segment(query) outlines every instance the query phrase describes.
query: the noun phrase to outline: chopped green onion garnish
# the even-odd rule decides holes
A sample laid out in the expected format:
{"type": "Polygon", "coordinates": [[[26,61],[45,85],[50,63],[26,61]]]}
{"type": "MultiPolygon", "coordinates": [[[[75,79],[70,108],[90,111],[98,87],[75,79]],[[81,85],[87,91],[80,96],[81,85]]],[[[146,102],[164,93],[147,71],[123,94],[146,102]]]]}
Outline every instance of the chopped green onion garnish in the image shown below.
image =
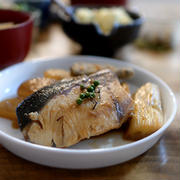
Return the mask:
{"type": "Polygon", "coordinates": [[[94,98],[95,96],[94,92],[90,92],[90,98],[94,98]]]}
{"type": "Polygon", "coordinates": [[[85,89],[85,86],[81,84],[80,86],[81,90],[85,89]]]}
{"type": "Polygon", "coordinates": [[[85,93],[81,93],[80,96],[81,99],[84,99],[86,97],[85,93]]]}
{"type": "Polygon", "coordinates": [[[86,92],[85,95],[87,98],[90,97],[90,93],[88,92],[86,92]]]}
{"type": "Polygon", "coordinates": [[[80,86],[81,91],[82,90],[86,89],[87,91],[83,93],[81,93],[79,97],[76,101],[76,102],[78,105],[82,104],[83,100],[83,99],[91,97],[89,98],[95,98],[95,93],[94,92],[96,87],[100,84],[99,81],[97,81],[95,80],[92,85],[87,88],[82,84],[80,86]]]}
{"type": "Polygon", "coordinates": [[[95,80],[94,83],[95,86],[98,86],[100,84],[99,81],[95,80]]]}
{"type": "Polygon", "coordinates": [[[79,97],[76,101],[76,102],[78,105],[82,104],[83,100],[80,98],[79,97]]]}
{"type": "Polygon", "coordinates": [[[96,86],[93,84],[90,86],[94,88],[95,91],[96,86]]]}
{"type": "Polygon", "coordinates": [[[87,88],[88,93],[89,92],[93,92],[94,90],[95,89],[91,86],[87,88]]]}

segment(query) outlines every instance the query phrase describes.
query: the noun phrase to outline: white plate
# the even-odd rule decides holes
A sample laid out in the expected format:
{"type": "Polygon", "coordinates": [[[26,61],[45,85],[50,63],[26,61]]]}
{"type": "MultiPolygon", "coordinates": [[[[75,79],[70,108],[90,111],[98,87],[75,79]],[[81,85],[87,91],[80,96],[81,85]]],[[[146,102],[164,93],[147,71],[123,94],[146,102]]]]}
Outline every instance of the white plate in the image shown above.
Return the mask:
{"type": "Polygon", "coordinates": [[[43,71],[49,68],[63,68],[68,69],[72,63],[79,61],[83,61],[103,64],[106,63],[119,67],[132,67],[135,71],[135,76],[129,82],[133,91],[141,85],[147,82],[152,82],[157,84],[160,88],[162,96],[162,100],[164,113],[164,117],[166,122],[163,127],[151,135],[141,140],[133,142],[124,141],[118,131],[108,133],[99,137],[93,138],[89,140],[85,140],[70,148],[63,149],[43,146],[34,144],[24,141],[22,136],[19,130],[14,130],[11,126],[11,121],[1,118],[0,119],[0,141],[3,146],[16,155],[33,162],[54,167],[79,169],[103,167],[113,165],[124,162],[138,156],[146,151],[154,145],[162,135],[171,122],[172,122],[176,112],[176,104],[174,95],[168,86],[160,79],[151,73],[134,65],[130,64],[124,62],[106,58],[87,56],[75,56],[65,58],[41,61],[26,62],[15,65],[0,72],[0,100],[16,95],[17,87],[24,81],[31,78],[43,75],[43,71]]]}

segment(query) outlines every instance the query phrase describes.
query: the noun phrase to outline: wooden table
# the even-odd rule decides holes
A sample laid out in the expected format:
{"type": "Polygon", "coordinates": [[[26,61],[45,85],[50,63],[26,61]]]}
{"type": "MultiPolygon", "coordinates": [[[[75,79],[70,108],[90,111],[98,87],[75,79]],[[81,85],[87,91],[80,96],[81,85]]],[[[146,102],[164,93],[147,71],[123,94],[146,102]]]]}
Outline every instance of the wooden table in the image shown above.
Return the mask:
{"type": "MultiPolygon", "coordinates": [[[[72,170],[58,169],[46,167],[29,162],[18,157],[9,152],[0,145],[0,180],[18,180],[23,179],[27,180],[36,179],[48,180],[49,179],[53,180],[60,179],[81,179],[85,180],[87,179],[108,180],[112,179],[117,180],[180,180],[180,105],[180,65],[179,61],[180,55],[180,48],[178,47],[173,51],[168,53],[162,54],[153,53],[148,51],[144,51],[138,50],[133,47],[129,46],[115,56],[121,58],[150,70],[162,78],[172,89],[175,93],[178,104],[178,111],[174,121],[173,122],[159,142],[148,151],[142,155],[132,160],[122,164],[106,168],[90,170],[72,170]]],[[[79,46],[68,39],[62,31],[59,25],[53,24],[47,30],[41,33],[37,41],[32,47],[27,59],[50,57],[58,57],[76,53],[78,53],[80,48],[79,46]]]]}

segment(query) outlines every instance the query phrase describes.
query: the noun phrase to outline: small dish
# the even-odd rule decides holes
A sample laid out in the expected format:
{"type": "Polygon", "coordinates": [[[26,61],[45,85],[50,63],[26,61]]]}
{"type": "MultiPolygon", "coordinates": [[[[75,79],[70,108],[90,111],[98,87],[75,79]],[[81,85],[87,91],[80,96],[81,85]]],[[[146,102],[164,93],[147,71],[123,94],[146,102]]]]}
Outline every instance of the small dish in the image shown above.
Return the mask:
{"type": "Polygon", "coordinates": [[[68,20],[61,15],[62,16],[59,15],[64,32],[71,38],[75,41],[81,44],[82,48],[82,54],[86,54],[106,56],[112,56],[117,49],[131,42],[132,42],[138,37],[139,31],[143,23],[143,19],[140,16],[140,15],[134,12],[126,10],[126,11],[134,21],[130,24],[124,25],[118,25],[114,26],[110,34],[106,35],[103,34],[99,29],[98,25],[94,24],[95,23],[87,24],[78,23],[74,15],[76,9],[83,7],[90,8],[94,8],[107,7],[98,5],[94,6],[84,6],[76,5],[68,7],[67,6],[67,11],[71,13],[71,18],[72,19],[68,20]]]}
{"type": "Polygon", "coordinates": [[[24,141],[22,135],[19,130],[16,130],[11,127],[11,121],[6,119],[0,118],[0,143],[11,152],[25,159],[36,163],[59,168],[83,169],[104,167],[121,163],[136,157],[143,153],[153,146],[159,139],[173,120],[177,108],[174,94],[168,86],[161,79],[149,72],[132,64],[112,59],[100,57],[88,56],[73,56],[71,57],[52,59],[40,61],[24,62],[10,67],[0,72],[0,91],[1,95],[0,100],[10,97],[15,96],[18,86],[24,81],[33,77],[42,76],[44,70],[51,68],[61,68],[68,69],[72,63],[79,61],[113,65],[117,67],[129,67],[133,68],[135,72],[135,76],[130,80],[128,82],[132,91],[133,91],[138,87],[147,82],[151,82],[155,83],[160,87],[165,121],[164,126],[151,135],[143,139],[134,142],[123,140],[119,131],[113,131],[101,136],[87,140],[85,140],[69,148],[60,148],[48,147],[34,144],[24,141]]]}

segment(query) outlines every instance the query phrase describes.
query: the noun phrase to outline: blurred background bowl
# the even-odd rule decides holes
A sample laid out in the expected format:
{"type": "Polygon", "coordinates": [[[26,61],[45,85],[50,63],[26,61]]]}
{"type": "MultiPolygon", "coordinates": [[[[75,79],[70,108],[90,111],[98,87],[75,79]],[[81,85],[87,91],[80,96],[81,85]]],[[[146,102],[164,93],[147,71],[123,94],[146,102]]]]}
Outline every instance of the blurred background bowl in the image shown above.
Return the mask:
{"type": "Polygon", "coordinates": [[[33,21],[30,15],[24,12],[17,11],[11,10],[6,10],[0,9],[0,23],[12,22],[16,24],[12,27],[7,28],[3,29],[0,30],[0,69],[4,68],[8,66],[24,60],[24,59],[28,52],[30,47],[32,35],[33,21]]]}
{"type": "Polygon", "coordinates": [[[76,5],[74,4],[78,5],[76,4],[81,5],[79,4],[83,5],[81,4],[87,4],[87,5],[91,4],[95,5],[99,4],[103,5],[102,4],[108,5],[106,4],[113,5],[111,4],[118,5],[116,4],[120,5],[124,5],[123,6],[127,4],[127,0],[71,0],[71,4],[76,5]]]}
{"type": "MultiPolygon", "coordinates": [[[[93,23],[91,24],[86,24],[78,23],[72,15],[72,20],[68,21],[63,18],[63,16],[59,16],[62,22],[62,26],[64,31],[70,38],[79,43],[82,47],[82,54],[87,54],[105,56],[112,56],[117,49],[129,43],[134,41],[138,36],[140,28],[143,22],[143,20],[137,13],[126,10],[127,12],[133,20],[131,24],[114,26],[110,34],[109,35],[105,35],[99,31],[98,26],[93,23]]],[[[97,6],[92,6],[84,5],[86,6],[79,5],[69,6],[69,11],[71,11],[73,15],[74,14],[77,8],[83,7],[90,8],[97,8],[104,7],[106,6],[95,5],[97,6]]]]}
{"type": "Polygon", "coordinates": [[[51,0],[16,0],[13,2],[17,5],[15,7],[20,10],[23,11],[31,13],[33,16],[33,14],[38,12],[39,13],[40,13],[39,21],[40,21],[38,25],[39,26],[41,27],[39,28],[43,28],[47,26],[49,21],[50,10],[50,6],[52,2],[51,0]]]}

